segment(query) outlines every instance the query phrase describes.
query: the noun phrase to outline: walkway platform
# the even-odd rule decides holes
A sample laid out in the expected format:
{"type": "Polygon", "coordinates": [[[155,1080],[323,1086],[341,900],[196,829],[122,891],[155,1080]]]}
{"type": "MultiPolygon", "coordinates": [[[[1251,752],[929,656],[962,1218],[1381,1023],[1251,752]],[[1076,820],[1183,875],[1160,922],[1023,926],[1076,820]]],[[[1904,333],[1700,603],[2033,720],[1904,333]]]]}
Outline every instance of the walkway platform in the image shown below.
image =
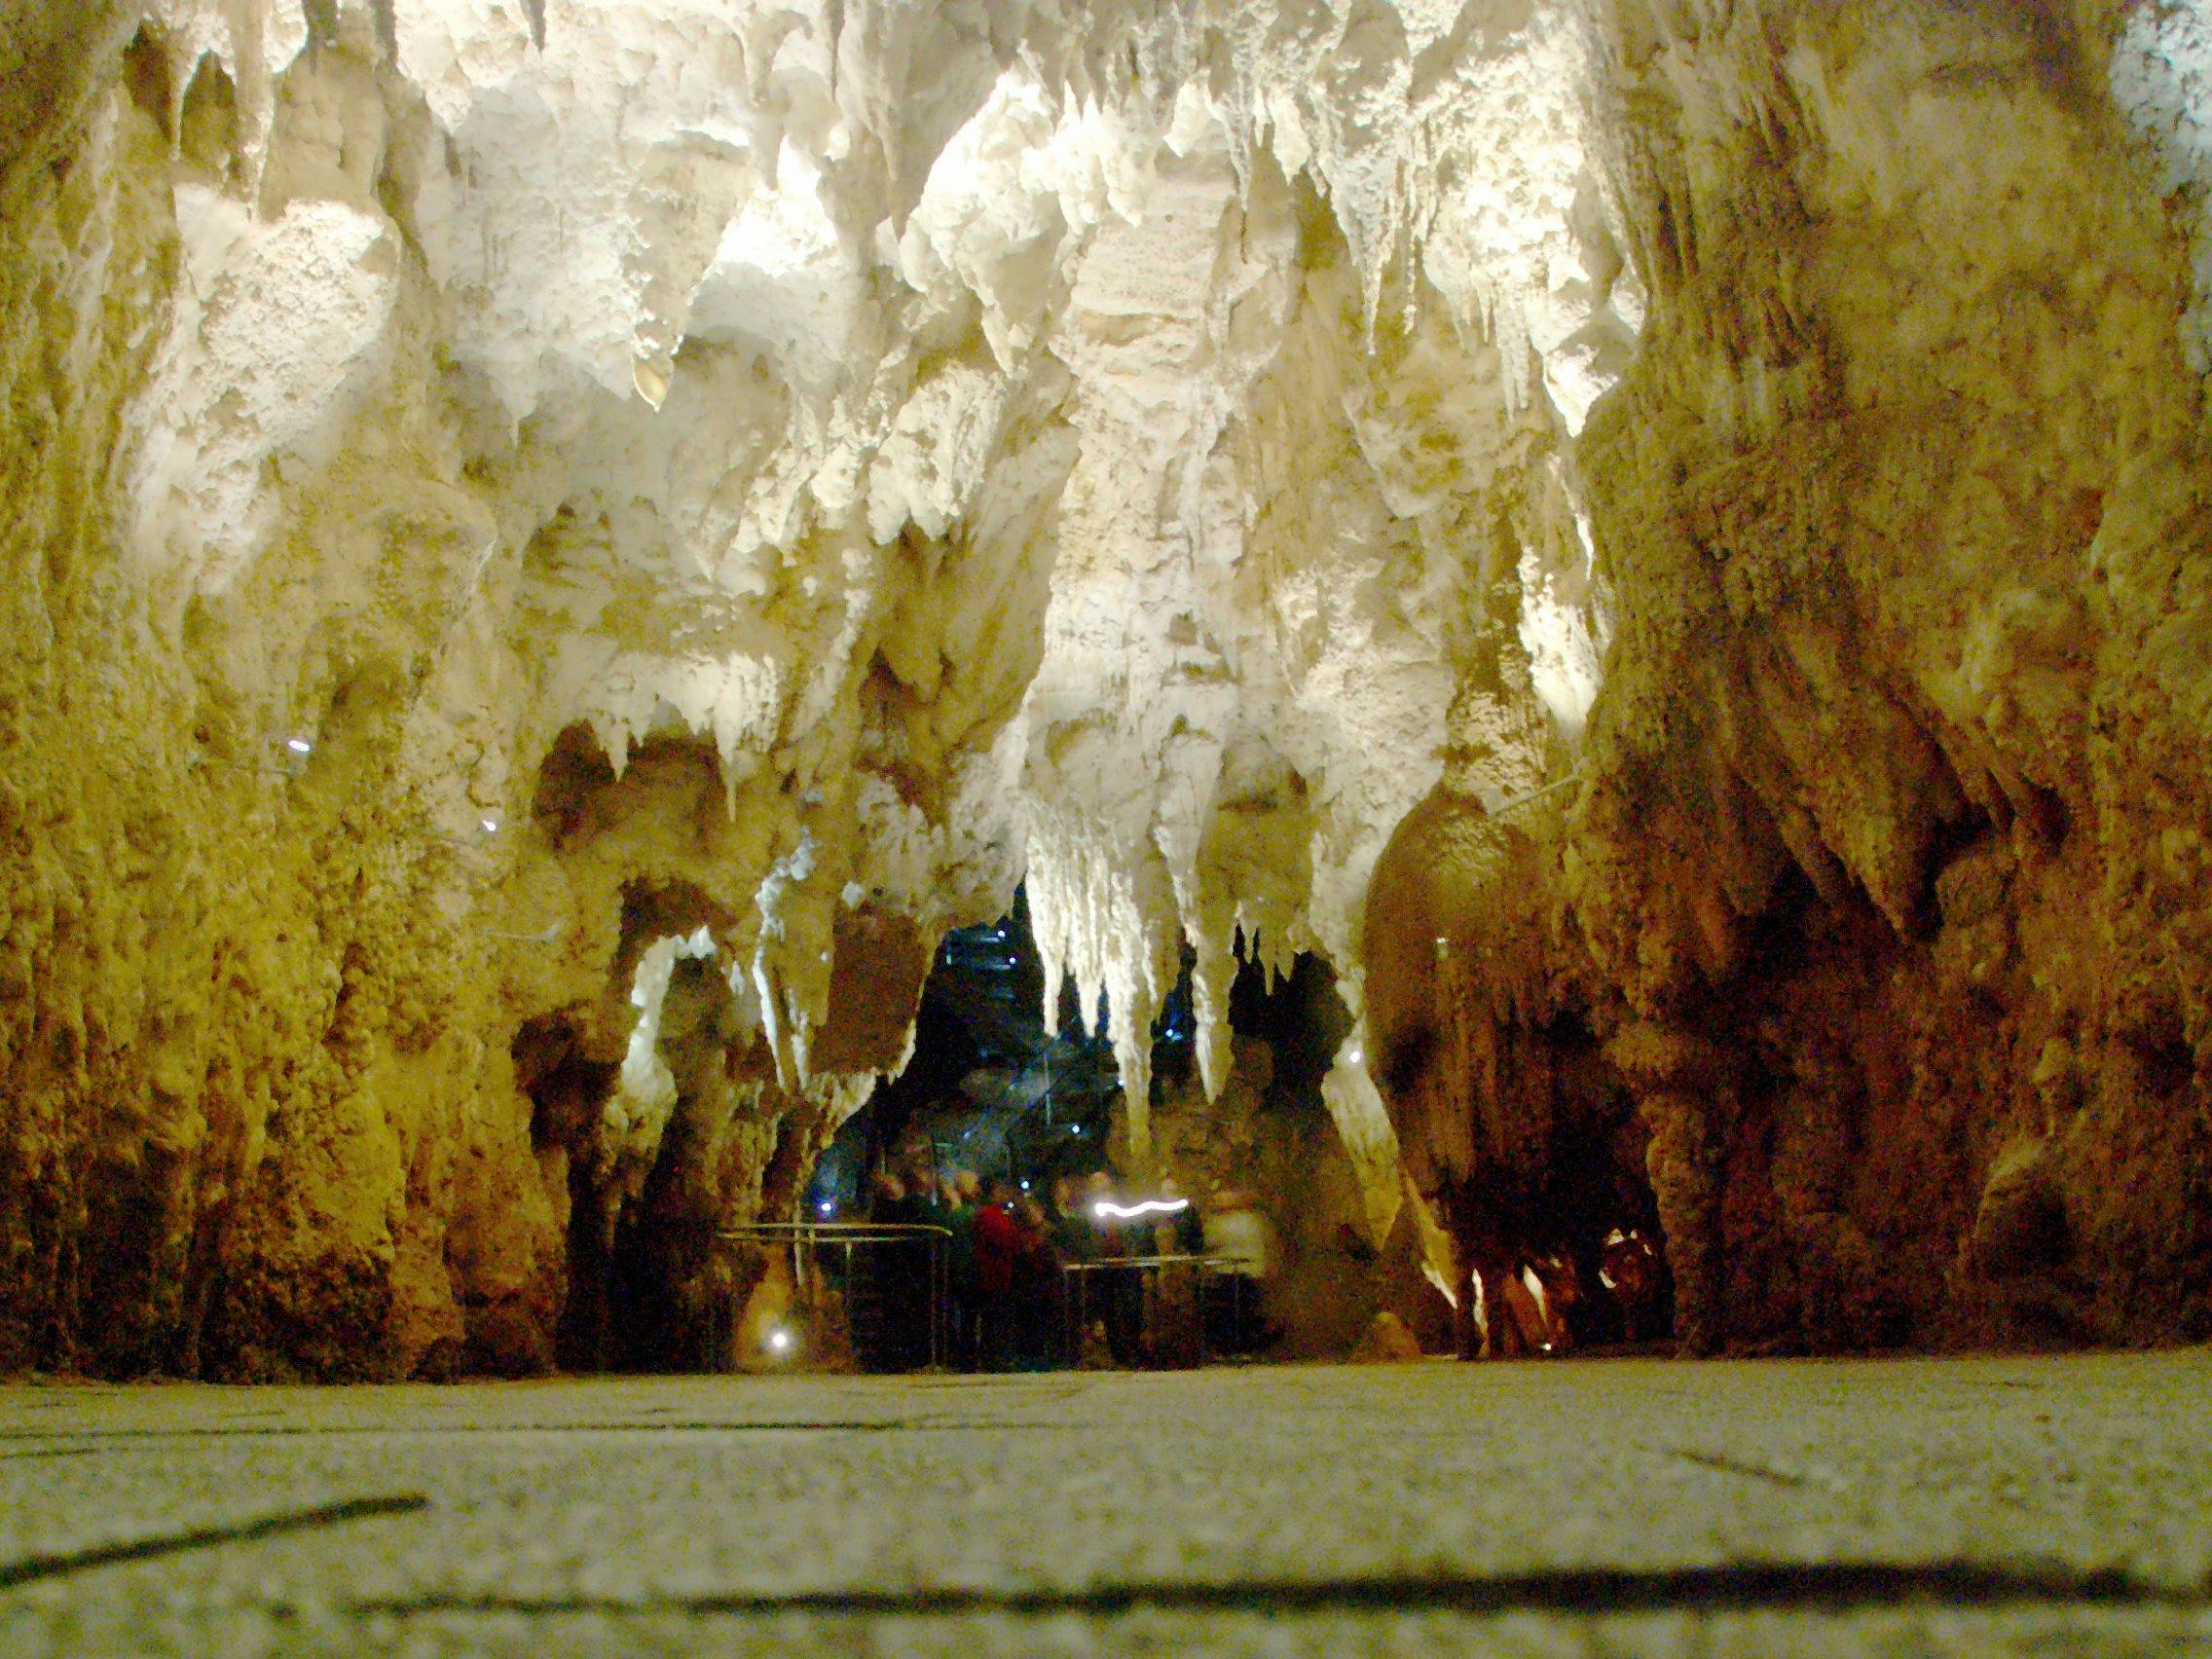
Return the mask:
{"type": "Polygon", "coordinates": [[[1009,1378],[626,1380],[343,1390],[25,1385],[0,1389],[0,1653],[34,1654],[677,1653],[946,1655],[1728,1655],[2212,1653],[2212,1353],[2073,1358],[1683,1364],[1642,1360],[1009,1378]]]}

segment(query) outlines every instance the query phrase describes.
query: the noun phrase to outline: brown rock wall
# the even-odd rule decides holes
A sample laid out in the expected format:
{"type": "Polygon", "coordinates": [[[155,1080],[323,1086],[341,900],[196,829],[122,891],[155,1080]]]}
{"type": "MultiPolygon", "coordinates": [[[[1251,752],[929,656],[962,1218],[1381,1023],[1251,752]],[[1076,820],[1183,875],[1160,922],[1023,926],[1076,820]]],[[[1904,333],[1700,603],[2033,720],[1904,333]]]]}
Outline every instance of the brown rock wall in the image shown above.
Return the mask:
{"type": "MultiPolygon", "coordinates": [[[[1622,191],[1656,304],[1638,365],[1595,415],[1578,456],[1621,625],[1568,810],[1512,829],[1458,805],[1459,836],[1528,847],[1504,903],[1540,916],[1451,997],[1407,982],[1415,1004],[1477,1008],[1445,1066],[1532,1141],[1492,1161],[1523,1184],[1543,1173],[1541,1066],[1496,1058],[1540,1041],[1552,985],[1573,982],[1650,1131],[1649,1173],[1675,1263],[1682,1335],[1695,1346],[1857,1348],[1903,1344],[2174,1339],[2212,1331],[2205,942],[2198,854],[2210,814],[2203,406],[2175,326],[2190,290],[2180,243],[2100,89],[2110,8],[1738,7],[1724,25],[1620,5],[1614,44],[1641,100],[1620,127],[1622,191]]],[[[1441,1124],[1456,1147],[1469,1107],[1416,1104],[1447,1087],[1432,1062],[1392,1090],[1412,1145],[1441,1124]]],[[[1480,1210],[1510,1215],[1512,1182],[1488,1179],[1480,1210]]],[[[1379,871],[1369,928],[1392,890],[1379,871]]]]}

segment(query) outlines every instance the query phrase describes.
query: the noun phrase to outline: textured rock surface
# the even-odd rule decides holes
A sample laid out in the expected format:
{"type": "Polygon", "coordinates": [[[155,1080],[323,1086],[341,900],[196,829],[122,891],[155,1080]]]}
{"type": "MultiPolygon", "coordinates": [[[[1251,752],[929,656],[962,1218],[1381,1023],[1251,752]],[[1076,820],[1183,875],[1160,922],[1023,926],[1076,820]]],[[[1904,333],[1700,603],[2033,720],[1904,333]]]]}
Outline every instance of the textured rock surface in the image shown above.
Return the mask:
{"type": "MultiPolygon", "coordinates": [[[[1903,1342],[2199,1337],[2212,1325],[2200,855],[2206,824],[2206,452],[2188,241],[2194,162],[2202,38],[2184,8],[2126,9],[1892,7],[1879,33],[1854,9],[1706,9],[1685,27],[1617,36],[1610,79],[1635,115],[1615,134],[1653,308],[1637,361],[1577,450],[1621,629],[1573,791],[1501,830],[1439,795],[1430,838],[1472,849],[1399,919],[1391,894],[1425,878],[1419,858],[1377,880],[1368,974],[1380,940],[1466,926],[1498,948],[1439,1000],[1413,986],[1400,1050],[1413,1073],[1442,1009],[1478,1001],[1476,1052],[1505,1054],[1505,1122],[1530,1126],[1554,1103],[1606,1122],[1633,1093],[1692,1341],[1844,1346],[1903,1342]],[[2124,115],[2157,138],[2171,166],[2154,180],[2124,115]],[[1602,1060],[1572,1088],[1557,1076],[1597,1036],[1602,1060]],[[1535,899],[1504,866],[1509,847],[1542,875],[1535,899]]],[[[1439,1178],[1488,1222],[1530,1154],[1479,1154],[1439,1178]]],[[[1451,1061],[1413,1088],[1449,1091],[1451,1061]]]]}
{"type": "Polygon", "coordinates": [[[1239,1020],[1269,1029],[1269,1036],[1237,1034],[1228,1084],[1209,1100],[1198,1077],[1166,1078],[1153,1111],[1161,1170],[1196,1202],[1210,1228],[1225,1194],[1264,1218],[1270,1262],[1255,1306],[1273,1336],[1266,1351],[1271,1359],[1341,1359],[1361,1348],[1375,1320],[1386,1314],[1419,1358],[1423,1336],[1431,1352],[1450,1351],[1450,1309],[1423,1273],[1433,1239],[1422,1235],[1423,1210],[1399,1202],[1389,1222],[1382,1225],[1321,1096],[1319,1083],[1347,1019],[1310,957],[1266,1011],[1277,1017],[1239,1020]]]}
{"type": "Polygon", "coordinates": [[[1580,0],[1133,6],[840,0],[157,0],[0,9],[0,381],[5,559],[0,765],[0,1363],[333,1376],[712,1357],[730,1290],[713,1229],[789,1204],[822,1137],[903,1058],[932,942],[1026,890],[1050,978],[1107,1001],[1145,1158],[1149,1023],[1191,947],[1207,1091],[1225,1086],[1235,951],[1326,957],[1356,1022],[1324,1085],[1380,1239],[1397,1221],[1403,1161],[1466,1255],[1510,1248],[1571,1163],[1649,1175],[1694,1339],[1815,1343],[2177,1334],[2207,1317],[2206,662],[2207,18],[2198,4],[1580,0]]]}

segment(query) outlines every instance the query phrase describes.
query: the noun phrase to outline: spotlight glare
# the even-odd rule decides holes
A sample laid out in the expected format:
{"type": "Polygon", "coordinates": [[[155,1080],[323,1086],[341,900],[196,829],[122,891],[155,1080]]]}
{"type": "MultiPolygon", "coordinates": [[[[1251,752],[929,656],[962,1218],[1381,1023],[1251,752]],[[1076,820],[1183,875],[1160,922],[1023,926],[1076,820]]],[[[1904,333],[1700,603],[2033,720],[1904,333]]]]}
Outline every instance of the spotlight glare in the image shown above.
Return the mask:
{"type": "Polygon", "coordinates": [[[1131,1206],[1124,1206],[1101,1200],[1093,1205],[1093,1215],[1099,1219],[1106,1219],[1110,1216],[1125,1220],[1138,1218],[1151,1214],[1166,1215],[1179,1213],[1190,1208],[1190,1200],[1185,1198],[1166,1200],[1146,1200],[1131,1206]]]}

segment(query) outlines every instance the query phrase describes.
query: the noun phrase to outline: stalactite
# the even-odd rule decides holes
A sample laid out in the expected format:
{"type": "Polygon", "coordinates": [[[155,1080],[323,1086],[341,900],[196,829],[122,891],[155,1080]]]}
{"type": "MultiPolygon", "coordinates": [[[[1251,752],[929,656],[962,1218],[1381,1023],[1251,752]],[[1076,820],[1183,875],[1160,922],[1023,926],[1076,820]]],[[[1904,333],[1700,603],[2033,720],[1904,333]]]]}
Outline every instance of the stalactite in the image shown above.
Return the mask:
{"type": "Polygon", "coordinates": [[[713,1220],[787,1201],[792,1164],[910,1050],[920,975],[946,930],[997,916],[1026,879],[1053,1015],[1063,982],[1111,1026],[1141,1161],[1155,1017],[1192,952],[1203,1092],[1235,1084],[1225,1007],[1238,962],[1327,958],[1353,1024],[1323,1088],[1382,1238],[1407,1202],[1492,1249],[1550,1225],[1566,1151],[1642,1127],[1696,1344],[2008,1340],[2018,1317],[2074,1340],[2198,1330],[2205,999],[2203,656],[2206,29],[2202,10],[1595,0],[1435,7],[1172,4],[372,5],[152,0],[16,9],[0,122],[0,498],[5,498],[0,788],[0,1363],[374,1376],[544,1364],[579,1272],[656,1272],[684,1321],[714,1281],[713,1220]],[[656,1038],[630,999],[657,939],[713,947],[671,973],[682,1036],[656,1038]],[[1604,1057],[1644,1025],[1734,1055],[1679,1076],[1604,1057]],[[2063,1284],[2028,1310],[2015,1265],[2063,1241],[2063,1284]],[[1933,1055],[1989,1053],[1957,1083],[1933,1055]]]}

